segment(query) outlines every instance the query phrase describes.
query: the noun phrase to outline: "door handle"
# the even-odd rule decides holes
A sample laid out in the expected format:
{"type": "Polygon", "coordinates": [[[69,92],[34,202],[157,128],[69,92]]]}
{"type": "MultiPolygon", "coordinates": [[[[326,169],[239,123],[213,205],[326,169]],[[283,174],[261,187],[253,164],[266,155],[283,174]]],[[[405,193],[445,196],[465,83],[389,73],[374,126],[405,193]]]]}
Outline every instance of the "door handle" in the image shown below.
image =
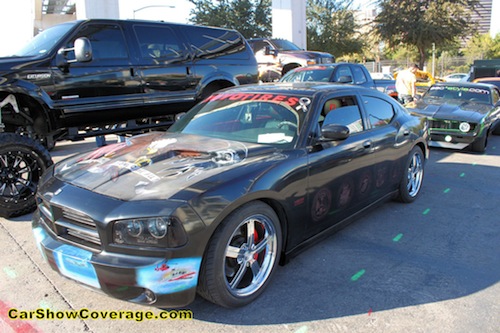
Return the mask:
{"type": "Polygon", "coordinates": [[[363,147],[366,149],[370,148],[372,145],[372,141],[370,140],[366,140],[368,141],[363,142],[363,147]]]}

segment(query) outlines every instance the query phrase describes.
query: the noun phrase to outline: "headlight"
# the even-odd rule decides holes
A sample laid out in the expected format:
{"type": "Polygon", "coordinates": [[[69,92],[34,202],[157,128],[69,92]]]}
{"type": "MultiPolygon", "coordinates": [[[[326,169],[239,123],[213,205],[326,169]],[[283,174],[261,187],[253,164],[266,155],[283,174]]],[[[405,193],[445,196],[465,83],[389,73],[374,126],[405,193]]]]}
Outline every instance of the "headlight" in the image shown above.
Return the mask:
{"type": "Polygon", "coordinates": [[[470,128],[471,128],[470,124],[466,122],[461,122],[463,123],[460,123],[459,127],[460,131],[464,132],[465,133],[469,132],[470,128]]]}
{"type": "Polygon", "coordinates": [[[125,245],[146,246],[171,248],[184,245],[187,241],[187,236],[180,222],[176,219],[172,217],[152,217],[148,218],[141,218],[118,221],[114,222],[113,229],[113,243],[120,245],[125,245]]]}

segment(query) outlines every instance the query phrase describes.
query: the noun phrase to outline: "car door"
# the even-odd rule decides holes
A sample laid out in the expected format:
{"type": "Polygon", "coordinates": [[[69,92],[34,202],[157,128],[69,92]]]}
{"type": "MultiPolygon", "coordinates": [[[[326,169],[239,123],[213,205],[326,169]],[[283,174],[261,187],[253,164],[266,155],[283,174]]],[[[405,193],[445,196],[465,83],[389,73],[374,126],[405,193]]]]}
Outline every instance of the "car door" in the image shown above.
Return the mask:
{"type": "Polygon", "coordinates": [[[137,69],[138,73],[142,78],[142,85],[144,92],[144,96],[145,104],[149,105],[169,103],[177,103],[194,102],[195,96],[195,84],[192,78],[192,64],[190,55],[181,39],[174,28],[166,25],[161,26],[157,25],[139,24],[133,24],[133,33],[137,39],[137,43],[139,50],[137,69]]]}
{"type": "MultiPolygon", "coordinates": [[[[78,37],[85,37],[89,39],[92,47],[93,54],[91,62],[73,62],[57,67],[57,58],[53,67],[54,89],[50,95],[54,102],[54,106],[65,110],[67,117],[66,121],[70,124],[72,116],[80,115],[87,116],[91,111],[93,116],[97,115],[99,110],[113,108],[119,109],[125,107],[141,105],[142,101],[140,78],[134,75],[129,54],[129,50],[121,26],[118,24],[97,22],[84,25],[65,44],[67,48],[71,48],[78,37]]],[[[66,59],[74,59],[74,51],[66,53],[66,59]]],[[[119,120],[119,112],[115,117],[119,120]]]]}
{"type": "Polygon", "coordinates": [[[350,129],[350,134],[347,139],[340,141],[325,141],[315,138],[308,157],[308,206],[310,218],[307,222],[306,233],[310,236],[343,220],[358,210],[365,202],[366,198],[372,190],[373,184],[373,167],[371,163],[373,152],[372,145],[372,134],[367,129],[367,124],[362,111],[360,96],[355,93],[332,94],[323,102],[322,111],[319,117],[317,126],[318,130],[323,126],[330,123],[344,125],[350,129]]]}

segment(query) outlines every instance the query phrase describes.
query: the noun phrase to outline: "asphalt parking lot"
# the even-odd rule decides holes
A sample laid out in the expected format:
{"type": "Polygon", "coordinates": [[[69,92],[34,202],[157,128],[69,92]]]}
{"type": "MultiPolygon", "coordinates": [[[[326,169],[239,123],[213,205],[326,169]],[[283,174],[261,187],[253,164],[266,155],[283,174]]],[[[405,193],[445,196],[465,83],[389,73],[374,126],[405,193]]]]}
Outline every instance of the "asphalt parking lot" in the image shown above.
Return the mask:
{"type": "MultiPolygon", "coordinates": [[[[76,319],[10,320],[8,310],[17,309],[13,314],[41,309],[59,311],[88,309],[86,313],[104,311],[152,311],[156,316],[161,310],[116,300],[87,289],[58,275],[43,260],[36,246],[31,232],[30,215],[8,220],[0,218],[0,242],[2,249],[0,260],[0,332],[187,332],[296,332],[500,332],[500,136],[492,136],[485,154],[439,149],[432,149],[430,159],[427,163],[423,191],[420,198],[411,205],[389,202],[374,210],[346,228],[292,259],[288,265],[279,267],[269,287],[257,301],[246,307],[234,310],[222,309],[199,298],[185,309],[192,310],[193,320],[76,319]]],[[[95,148],[94,139],[74,143],[60,142],[51,153],[56,161],[75,152],[95,148]]]]}

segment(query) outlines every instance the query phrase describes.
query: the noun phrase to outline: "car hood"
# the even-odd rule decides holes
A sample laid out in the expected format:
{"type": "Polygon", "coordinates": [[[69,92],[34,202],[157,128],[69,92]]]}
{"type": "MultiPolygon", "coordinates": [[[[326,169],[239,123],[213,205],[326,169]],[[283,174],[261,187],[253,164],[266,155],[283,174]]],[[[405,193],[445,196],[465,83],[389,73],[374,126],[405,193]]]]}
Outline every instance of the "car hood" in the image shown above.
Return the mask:
{"type": "Polygon", "coordinates": [[[466,102],[455,100],[457,101],[451,101],[444,103],[437,101],[425,102],[427,101],[419,101],[412,106],[408,106],[408,109],[412,112],[431,118],[464,121],[472,121],[479,122],[487,113],[491,111],[492,106],[484,103],[466,102]]]}
{"type": "Polygon", "coordinates": [[[119,199],[126,200],[167,199],[184,190],[199,191],[230,180],[239,174],[236,168],[250,165],[253,170],[261,159],[270,160],[278,156],[278,149],[270,146],[174,133],[151,133],[131,138],[123,143],[118,143],[103,147],[94,151],[72,157],[57,164],[53,174],[59,179],[76,186],[119,199]],[[225,172],[224,178],[219,176],[225,172]]]}

